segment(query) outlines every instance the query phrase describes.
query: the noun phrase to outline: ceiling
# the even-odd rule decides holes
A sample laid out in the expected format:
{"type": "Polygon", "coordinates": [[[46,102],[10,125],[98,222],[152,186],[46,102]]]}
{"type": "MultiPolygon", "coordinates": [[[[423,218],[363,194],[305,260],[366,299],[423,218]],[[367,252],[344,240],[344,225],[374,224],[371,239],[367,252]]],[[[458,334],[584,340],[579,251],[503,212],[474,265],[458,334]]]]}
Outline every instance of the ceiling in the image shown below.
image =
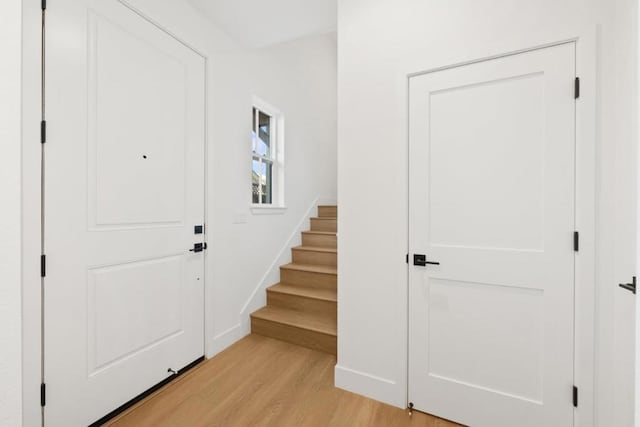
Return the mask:
{"type": "Polygon", "coordinates": [[[337,26],[337,0],[188,0],[195,8],[242,46],[249,48],[256,48],[299,38],[310,35],[330,32],[335,30],[337,26]]]}

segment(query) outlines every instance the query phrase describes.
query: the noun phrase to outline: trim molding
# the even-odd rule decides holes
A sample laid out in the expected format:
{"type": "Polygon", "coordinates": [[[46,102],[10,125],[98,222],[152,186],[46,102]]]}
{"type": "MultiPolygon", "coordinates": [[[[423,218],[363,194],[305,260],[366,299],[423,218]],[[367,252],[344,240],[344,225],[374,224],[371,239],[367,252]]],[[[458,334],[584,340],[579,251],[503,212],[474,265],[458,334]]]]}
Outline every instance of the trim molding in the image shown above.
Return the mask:
{"type": "Polygon", "coordinates": [[[336,365],[334,373],[335,386],[339,388],[371,398],[375,400],[387,403],[400,408],[405,409],[406,405],[403,393],[398,390],[402,386],[394,381],[338,365],[336,365]],[[399,400],[398,396],[403,396],[399,400]]]}
{"type": "Polygon", "coordinates": [[[207,346],[206,353],[206,357],[210,358],[221,352],[248,334],[242,330],[242,324],[238,322],[238,324],[215,336],[214,337],[207,346]]]}
{"type": "MultiPolygon", "coordinates": [[[[612,315],[614,308],[601,298],[596,302],[596,295],[601,292],[605,282],[610,282],[610,276],[599,282],[595,272],[602,267],[603,261],[595,256],[602,243],[598,237],[602,232],[603,225],[596,223],[596,207],[603,202],[597,190],[601,180],[596,169],[603,166],[597,152],[601,143],[598,137],[597,126],[603,120],[596,107],[601,95],[598,86],[599,51],[600,33],[599,26],[585,25],[568,30],[568,37],[546,38],[544,42],[513,50],[507,50],[503,53],[429,69],[415,73],[407,74],[407,80],[414,76],[538,50],[569,43],[574,43],[576,75],[581,78],[582,94],[575,104],[575,182],[574,219],[575,229],[581,232],[581,251],[575,255],[574,292],[574,359],[573,368],[574,384],[580,388],[580,406],[574,409],[574,426],[587,427],[598,425],[596,416],[607,411],[607,405],[604,401],[612,396],[607,390],[607,386],[613,387],[614,369],[607,365],[602,354],[610,351],[610,346],[598,342],[598,332],[612,315]]],[[[406,319],[404,326],[404,377],[406,381],[407,405],[410,398],[408,393],[409,373],[408,361],[409,351],[409,310],[407,301],[406,319]]],[[[610,414],[605,414],[606,423],[613,423],[610,414]]],[[[405,101],[409,99],[408,83],[405,89],[405,101]]],[[[405,112],[408,117],[408,103],[405,112]]],[[[407,278],[407,295],[409,283],[407,278]]],[[[408,130],[408,119],[405,125],[408,130]]],[[[409,140],[407,132],[407,145],[409,140]]]]}

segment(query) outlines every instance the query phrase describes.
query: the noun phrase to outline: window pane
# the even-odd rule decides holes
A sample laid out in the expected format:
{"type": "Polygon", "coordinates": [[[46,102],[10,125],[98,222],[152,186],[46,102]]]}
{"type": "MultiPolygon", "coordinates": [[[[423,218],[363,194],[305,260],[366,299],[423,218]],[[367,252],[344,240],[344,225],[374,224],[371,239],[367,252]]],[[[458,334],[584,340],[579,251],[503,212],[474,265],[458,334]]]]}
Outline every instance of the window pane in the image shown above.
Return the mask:
{"type": "Polygon", "coordinates": [[[252,167],[252,203],[258,204],[260,199],[260,186],[261,178],[264,174],[263,170],[265,166],[258,161],[254,159],[252,167]]]}
{"type": "Polygon", "coordinates": [[[275,158],[275,148],[272,144],[276,140],[274,118],[254,107],[252,110],[252,151],[253,155],[252,166],[252,203],[257,204],[273,204],[273,174],[275,158]]]}
{"type": "Polygon", "coordinates": [[[273,164],[263,164],[263,169],[265,172],[263,178],[262,203],[267,204],[272,204],[272,174],[273,164]]]}
{"type": "Polygon", "coordinates": [[[252,120],[251,124],[252,134],[252,151],[255,153],[257,149],[257,139],[256,128],[257,124],[256,119],[257,110],[253,107],[252,114],[252,120]]]}
{"type": "Polygon", "coordinates": [[[270,163],[261,161],[260,159],[253,159],[252,172],[252,203],[256,204],[260,203],[265,204],[272,204],[272,173],[273,165],[270,163]]]}
{"type": "Polygon", "coordinates": [[[264,156],[271,157],[271,151],[270,147],[271,137],[272,130],[270,125],[271,121],[271,117],[267,115],[260,111],[258,117],[258,134],[256,140],[255,148],[255,152],[259,154],[264,156]]]}

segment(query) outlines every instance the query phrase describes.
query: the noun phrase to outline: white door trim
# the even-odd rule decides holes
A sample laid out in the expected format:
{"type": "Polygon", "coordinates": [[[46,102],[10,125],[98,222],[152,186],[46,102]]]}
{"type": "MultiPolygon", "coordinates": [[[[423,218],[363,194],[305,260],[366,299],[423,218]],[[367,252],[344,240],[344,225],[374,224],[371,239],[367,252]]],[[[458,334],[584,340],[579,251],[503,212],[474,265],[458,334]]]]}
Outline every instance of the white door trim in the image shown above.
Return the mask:
{"type": "MultiPolygon", "coordinates": [[[[41,361],[42,348],[41,337],[40,251],[40,216],[41,209],[40,154],[40,113],[41,101],[40,86],[41,44],[41,13],[40,2],[23,2],[22,9],[22,50],[23,54],[22,107],[22,243],[22,387],[22,418],[24,427],[40,426],[42,422],[42,409],[40,405],[41,361]]],[[[204,203],[204,220],[209,220],[208,198],[209,130],[208,125],[209,99],[209,77],[210,57],[171,31],[152,17],[131,5],[127,0],[116,0],[169,35],[204,59],[205,75],[204,87],[205,95],[205,119],[204,123],[205,151],[203,159],[205,170],[204,203]]],[[[210,281],[211,267],[205,250],[204,295],[204,341],[205,357],[211,357],[211,341],[205,338],[213,335],[213,316],[206,304],[213,290],[210,281]]],[[[54,2],[47,7],[56,7],[54,2]]]]}
{"type": "MultiPolygon", "coordinates": [[[[575,384],[579,390],[579,405],[574,410],[574,426],[593,426],[595,422],[595,361],[596,346],[595,337],[596,323],[595,310],[596,222],[595,217],[596,195],[596,131],[597,127],[596,102],[597,87],[596,72],[596,50],[597,30],[583,31],[581,36],[541,44],[536,46],[457,63],[445,65],[406,75],[406,98],[408,106],[409,92],[409,84],[411,77],[546,48],[568,43],[576,43],[576,75],[580,77],[581,93],[576,103],[576,187],[575,216],[576,229],[580,234],[580,249],[575,258],[575,291],[574,304],[575,308],[574,361],[574,374],[575,384]]],[[[407,300],[407,314],[405,326],[405,366],[406,384],[405,399],[408,407],[408,386],[409,382],[408,357],[409,301],[407,300]]],[[[409,147],[409,124],[407,116],[407,147],[409,147]]],[[[407,275],[407,298],[409,294],[409,275],[407,275]]],[[[407,230],[407,245],[409,240],[409,230],[407,230]]],[[[410,183],[409,175],[406,182],[410,183]]]]}

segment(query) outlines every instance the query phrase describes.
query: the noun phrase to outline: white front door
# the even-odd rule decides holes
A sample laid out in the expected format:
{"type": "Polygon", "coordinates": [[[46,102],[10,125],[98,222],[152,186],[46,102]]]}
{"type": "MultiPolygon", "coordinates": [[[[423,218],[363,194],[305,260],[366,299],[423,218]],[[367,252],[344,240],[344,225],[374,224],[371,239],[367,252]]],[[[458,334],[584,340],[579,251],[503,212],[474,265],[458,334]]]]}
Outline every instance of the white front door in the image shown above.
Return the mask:
{"type": "Polygon", "coordinates": [[[409,400],[417,409],[475,427],[567,427],[573,425],[574,254],[575,44],[562,45],[411,77],[410,86],[409,381],[409,400]],[[425,255],[426,261],[440,263],[422,265],[419,255],[425,255]]]}
{"type": "Polygon", "coordinates": [[[45,228],[46,276],[44,280],[44,369],[47,397],[44,415],[46,426],[87,426],[162,380],[204,354],[203,327],[204,252],[189,252],[196,242],[203,242],[204,234],[195,234],[194,226],[204,224],[204,112],[205,67],[203,58],[149,21],[116,0],[56,0],[47,9],[46,98],[47,126],[45,185],[45,228]]]}

